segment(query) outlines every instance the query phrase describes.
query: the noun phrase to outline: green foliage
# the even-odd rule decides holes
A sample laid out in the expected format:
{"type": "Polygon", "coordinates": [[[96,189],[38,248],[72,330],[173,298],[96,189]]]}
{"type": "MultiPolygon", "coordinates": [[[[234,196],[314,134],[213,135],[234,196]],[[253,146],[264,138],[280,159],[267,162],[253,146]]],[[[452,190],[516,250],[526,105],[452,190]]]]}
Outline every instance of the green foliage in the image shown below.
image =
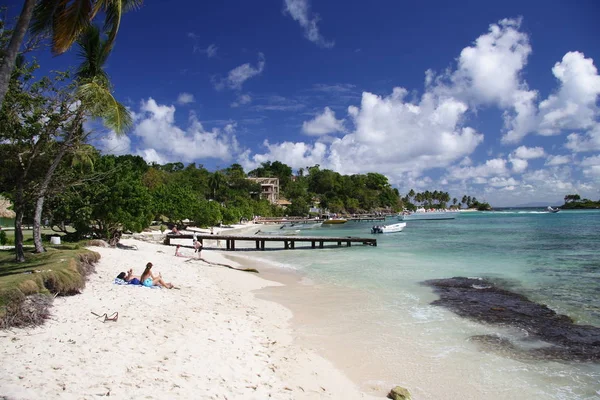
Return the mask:
{"type": "Polygon", "coordinates": [[[565,203],[559,208],[564,209],[596,209],[600,208],[600,201],[593,201],[589,199],[581,199],[580,195],[576,194],[569,194],[564,197],[565,203]]]}
{"type": "Polygon", "coordinates": [[[148,167],[141,157],[133,156],[121,156],[117,157],[109,155],[99,157],[95,162],[95,174],[88,183],[69,188],[51,200],[53,213],[51,217],[55,225],[63,225],[70,221],[77,231],[78,236],[87,235],[109,239],[113,238],[117,233],[125,230],[139,232],[150,225],[152,218],[152,199],[147,189],[142,182],[142,177],[148,167]]]}
{"type": "Polygon", "coordinates": [[[7,236],[5,231],[0,231],[0,245],[6,245],[7,241],[7,236]]]}
{"type": "Polygon", "coordinates": [[[222,208],[218,202],[214,201],[204,200],[200,200],[197,208],[197,212],[194,216],[193,219],[199,227],[200,226],[205,227],[219,225],[223,220],[222,208]]]}

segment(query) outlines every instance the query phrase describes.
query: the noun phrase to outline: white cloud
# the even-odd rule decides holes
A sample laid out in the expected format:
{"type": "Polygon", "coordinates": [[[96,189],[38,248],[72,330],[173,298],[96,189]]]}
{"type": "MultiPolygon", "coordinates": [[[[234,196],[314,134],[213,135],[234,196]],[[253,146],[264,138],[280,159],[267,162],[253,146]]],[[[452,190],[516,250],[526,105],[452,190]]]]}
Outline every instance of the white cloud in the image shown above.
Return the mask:
{"type": "Polygon", "coordinates": [[[517,158],[509,157],[509,161],[511,162],[512,166],[512,171],[515,173],[521,173],[525,171],[527,169],[528,165],[528,161],[523,159],[517,158]]]}
{"type": "Polygon", "coordinates": [[[198,46],[194,46],[194,52],[206,54],[207,58],[211,58],[216,57],[218,48],[215,44],[211,44],[206,48],[202,48],[198,46]]]}
{"type": "Polygon", "coordinates": [[[252,101],[252,97],[248,94],[240,94],[237,99],[236,101],[232,102],[230,106],[233,108],[239,107],[239,106],[251,103],[252,101]]]}
{"type": "Polygon", "coordinates": [[[411,102],[404,99],[408,92],[402,88],[396,88],[388,97],[382,97],[364,91],[360,107],[352,106],[348,108],[348,113],[355,127],[354,131],[332,141],[327,148],[326,143],[318,142],[313,146],[303,143],[291,143],[271,144],[267,147],[268,153],[254,156],[266,160],[279,160],[295,168],[311,165],[307,159],[324,167],[333,169],[344,174],[360,173],[367,171],[377,171],[392,177],[397,177],[404,173],[449,166],[454,161],[461,160],[472,152],[483,140],[483,136],[470,127],[462,126],[461,120],[468,107],[463,103],[451,98],[440,99],[428,92],[417,102],[411,102]],[[290,147],[302,150],[302,158],[288,152],[290,147]]]}
{"type": "Polygon", "coordinates": [[[550,96],[539,104],[540,120],[539,134],[552,135],[558,134],[561,130],[588,129],[598,125],[595,119],[598,115],[598,108],[595,102],[600,94],[600,77],[592,59],[586,58],[582,52],[567,52],[561,62],[556,63],[552,70],[554,75],[560,83],[560,87],[557,93],[550,96]]]}
{"type": "Polygon", "coordinates": [[[500,158],[488,160],[485,163],[477,166],[453,167],[448,168],[447,175],[447,179],[451,181],[458,180],[463,180],[480,179],[476,182],[480,183],[487,182],[487,179],[481,179],[483,178],[487,178],[495,176],[503,176],[508,177],[510,173],[506,165],[507,161],[500,158]]]}
{"type": "Polygon", "coordinates": [[[523,89],[523,85],[520,81],[519,76],[520,72],[526,64],[527,58],[531,52],[528,36],[518,30],[520,26],[520,20],[505,19],[496,24],[490,25],[488,34],[483,35],[476,39],[474,46],[464,48],[461,52],[458,62],[458,70],[451,76],[454,84],[454,90],[461,90],[476,100],[478,104],[499,104],[505,107],[513,106],[515,93],[523,89]]]}
{"type": "Polygon", "coordinates": [[[332,48],[336,44],[332,41],[326,41],[320,33],[317,25],[320,19],[319,14],[313,14],[311,17],[309,0],[284,0],[284,12],[286,12],[296,21],[297,21],[304,30],[305,36],[307,39],[321,47],[328,48],[332,48]]]}
{"type": "Polygon", "coordinates": [[[183,92],[178,95],[177,103],[181,105],[190,104],[188,103],[193,103],[195,100],[193,95],[189,93],[183,92]]]}
{"type": "Polygon", "coordinates": [[[316,143],[313,145],[302,143],[283,142],[272,146],[267,140],[262,144],[266,147],[267,152],[263,154],[256,154],[251,157],[249,151],[242,154],[238,161],[245,169],[256,169],[262,162],[278,160],[283,162],[295,168],[302,168],[321,163],[326,156],[327,148],[323,143],[316,143]]]}
{"type": "Polygon", "coordinates": [[[231,70],[226,78],[219,80],[213,77],[213,84],[217,90],[221,90],[226,86],[232,89],[241,90],[243,83],[247,80],[253,77],[261,74],[264,69],[266,63],[265,58],[263,53],[258,53],[258,61],[256,67],[251,66],[250,63],[243,64],[231,70]]]}
{"type": "Polygon", "coordinates": [[[580,165],[583,166],[589,166],[600,165],[600,155],[595,155],[597,156],[586,157],[581,161],[580,165]]]}
{"type": "Polygon", "coordinates": [[[122,155],[131,153],[131,142],[130,138],[126,135],[116,135],[115,132],[110,132],[109,134],[99,139],[98,147],[102,150],[103,153],[107,154],[122,155]]]}
{"type": "Polygon", "coordinates": [[[520,183],[510,176],[509,178],[503,177],[491,177],[487,182],[488,185],[492,187],[499,188],[503,188],[510,187],[512,191],[513,188],[520,183]]]}
{"type": "Polygon", "coordinates": [[[302,129],[305,134],[318,136],[338,132],[344,132],[344,120],[338,120],[335,118],[335,114],[329,107],[325,107],[323,113],[318,115],[313,119],[309,121],[305,121],[303,124],[302,129]]]}
{"type": "Polygon", "coordinates": [[[571,162],[571,157],[564,155],[549,155],[546,160],[545,164],[543,165],[550,166],[555,166],[567,164],[571,162]]]}
{"type": "Polygon", "coordinates": [[[540,158],[544,156],[546,151],[541,147],[532,147],[520,146],[512,153],[515,157],[523,159],[531,159],[540,158]]]}
{"type": "Polygon", "coordinates": [[[567,142],[564,147],[566,147],[574,152],[600,151],[600,122],[596,126],[584,134],[571,133],[567,137],[567,142]]]}
{"type": "Polygon", "coordinates": [[[215,128],[211,131],[206,131],[193,112],[190,115],[187,128],[182,130],[175,122],[175,106],[159,105],[154,99],[150,98],[146,101],[142,101],[140,108],[140,116],[133,130],[132,134],[139,140],[133,151],[137,154],[141,155],[148,161],[160,160],[160,162],[171,161],[192,162],[204,158],[214,158],[226,161],[231,160],[233,156],[241,152],[235,134],[235,123],[230,123],[223,130],[215,128]]]}

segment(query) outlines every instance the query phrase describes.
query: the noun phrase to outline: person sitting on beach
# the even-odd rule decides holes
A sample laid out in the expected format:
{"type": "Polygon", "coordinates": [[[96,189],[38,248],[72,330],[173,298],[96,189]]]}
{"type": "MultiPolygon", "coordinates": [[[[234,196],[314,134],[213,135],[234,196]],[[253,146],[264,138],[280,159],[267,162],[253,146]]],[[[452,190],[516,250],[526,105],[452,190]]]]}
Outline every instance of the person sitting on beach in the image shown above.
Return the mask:
{"type": "Polygon", "coordinates": [[[174,225],[170,234],[171,235],[180,235],[182,234],[178,229],[176,225],[174,225]]]}
{"type": "Polygon", "coordinates": [[[143,286],[149,287],[158,286],[165,287],[171,289],[175,286],[171,283],[168,283],[163,280],[160,273],[156,276],[152,274],[151,269],[153,265],[151,262],[148,262],[145,269],[140,278],[143,286]]]}
{"type": "Polygon", "coordinates": [[[133,275],[133,271],[134,270],[130,269],[126,272],[128,273],[122,272],[117,276],[117,279],[121,279],[130,284],[137,285],[141,285],[140,277],[138,276],[133,275]]]}

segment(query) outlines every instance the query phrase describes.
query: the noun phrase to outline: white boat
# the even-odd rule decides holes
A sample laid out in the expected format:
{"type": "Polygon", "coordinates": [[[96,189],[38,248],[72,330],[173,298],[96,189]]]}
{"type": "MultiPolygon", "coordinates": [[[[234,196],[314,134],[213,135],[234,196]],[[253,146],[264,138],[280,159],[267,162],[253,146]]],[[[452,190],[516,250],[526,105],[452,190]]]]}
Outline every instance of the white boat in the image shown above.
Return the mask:
{"type": "Polygon", "coordinates": [[[458,214],[458,211],[434,210],[435,209],[427,210],[423,207],[419,207],[415,212],[405,211],[399,215],[398,219],[402,221],[417,220],[444,220],[455,219],[458,214]]]}
{"type": "Polygon", "coordinates": [[[548,212],[553,213],[557,213],[561,210],[558,208],[554,208],[550,206],[548,206],[547,209],[548,212]]]}
{"type": "Polygon", "coordinates": [[[343,224],[347,222],[347,219],[343,218],[338,218],[330,217],[322,222],[323,225],[339,224],[343,224]]]}
{"type": "Polygon", "coordinates": [[[375,234],[376,233],[388,233],[401,232],[407,224],[405,223],[407,222],[400,222],[402,223],[398,223],[387,225],[376,225],[372,227],[371,232],[371,233],[375,234]]]}

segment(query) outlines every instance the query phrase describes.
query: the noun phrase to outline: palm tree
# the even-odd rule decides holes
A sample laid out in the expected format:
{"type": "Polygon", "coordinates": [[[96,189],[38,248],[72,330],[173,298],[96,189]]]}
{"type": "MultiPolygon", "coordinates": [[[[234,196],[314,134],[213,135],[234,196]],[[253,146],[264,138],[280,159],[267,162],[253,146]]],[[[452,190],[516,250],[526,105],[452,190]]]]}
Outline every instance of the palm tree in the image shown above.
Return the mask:
{"type": "Polygon", "coordinates": [[[209,178],[208,183],[209,188],[212,190],[213,194],[213,199],[216,199],[216,193],[220,188],[222,184],[223,180],[223,175],[218,171],[217,171],[209,178]]]}
{"type": "Polygon", "coordinates": [[[36,0],[25,0],[24,6],[12,35],[10,43],[5,53],[5,57],[0,60],[0,107],[7,92],[10,77],[14,68],[18,53],[28,28],[35,35],[50,32],[52,40],[52,54],[59,55],[68,50],[81,34],[92,24],[92,20],[101,12],[104,16],[104,28],[108,36],[108,42],[105,51],[109,53],[114,44],[123,13],[141,6],[144,0],[39,0],[36,5],[36,0]]]}
{"type": "Polygon", "coordinates": [[[106,127],[113,130],[118,135],[122,134],[132,126],[132,118],[128,110],[112,96],[112,87],[108,76],[102,68],[108,57],[107,46],[109,46],[108,40],[102,38],[100,31],[95,25],[89,25],[78,41],[79,50],[78,54],[82,61],[77,73],[77,99],[80,103],[76,111],[76,116],[67,128],[63,140],[59,145],[58,150],[38,190],[34,216],[33,233],[36,252],[45,252],[41,238],[41,223],[43,207],[46,195],[54,173],[63,157],[69,150],[76,151],[85,140],[87,136],[83,127],[83,123],[87,117],[100,118],[106,127]]]}

